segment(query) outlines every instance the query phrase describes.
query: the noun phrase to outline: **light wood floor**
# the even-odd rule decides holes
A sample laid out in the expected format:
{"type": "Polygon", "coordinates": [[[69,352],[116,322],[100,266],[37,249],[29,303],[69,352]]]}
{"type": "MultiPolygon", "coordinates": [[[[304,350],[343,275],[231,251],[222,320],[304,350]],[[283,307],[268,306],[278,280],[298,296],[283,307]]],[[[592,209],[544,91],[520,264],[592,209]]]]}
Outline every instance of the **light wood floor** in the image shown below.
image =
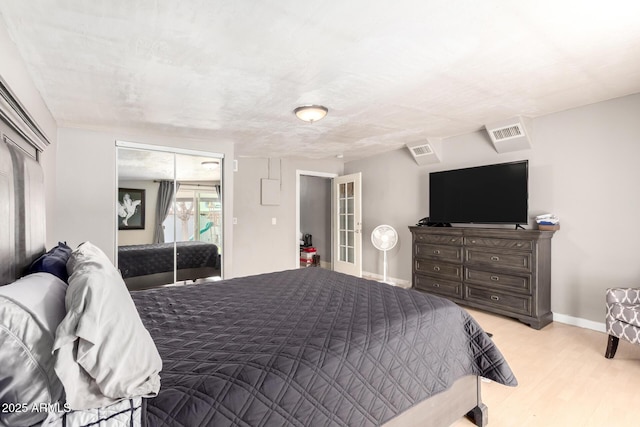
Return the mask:
{"type": "MultiPolygon", "coordinates": [[[[604,355],[607,338],[606,334],[555,322],[537,331],[515,320],[474,310],[468,310],[486,331],[493,333],[493,338],[517,377],[519,385],[513,388],[496,383],[482,382],[482,399],[489,409],[489,427],[539,427],[560,426],[599,427],[640,426],[640,346],[621,341],[614,359],[606,359],[604,355]]],[[[464,418],[454,423],[451,427],[469,427],[474,425],[464,418]]]]}

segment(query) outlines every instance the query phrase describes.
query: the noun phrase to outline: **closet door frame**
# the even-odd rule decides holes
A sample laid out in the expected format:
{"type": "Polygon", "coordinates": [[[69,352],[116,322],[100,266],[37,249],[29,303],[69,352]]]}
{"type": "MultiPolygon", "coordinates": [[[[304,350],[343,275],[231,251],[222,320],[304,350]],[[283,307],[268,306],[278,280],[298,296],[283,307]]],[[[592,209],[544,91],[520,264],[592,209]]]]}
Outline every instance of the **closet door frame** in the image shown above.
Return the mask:
{"type": "MultiPolygon", "coordinates": [[[[174,186],[177,180],[175,174],[176,163],[175,162],[175,155],[189,155],[207,157],[220,160],[221,169],[220,174],[220,198],[223,207],[222,214],[222,224],[221,229],[223,230],[221,239],[223,251],[226,245],[226,234],[224,230],[225,217],[224,213],[225,199],[225,193],[224,189],[225,181],[223,176],[225,167],[224,161],[225,155],[221,153],[209,152],[200,150],[186,149],[181,148],[140,143],[120,140],[115,141],[116,148],[143,150],[169,153],[174,155],[174,186]]],[[[114,255],[115,265],[118,266],[118,227],[115,227],[115,242],[114,255]]],[[[115,170],[115,179],[114,192],[117,196],[119,181],[117,156],[116,155],[115,170]]],[[[220,266],[220,273],[222,278],[225,278],[224,263],[224,255],[220,266]]],[[[176,279],[176,256],[174,251],[174,283],[176,279]]]]}

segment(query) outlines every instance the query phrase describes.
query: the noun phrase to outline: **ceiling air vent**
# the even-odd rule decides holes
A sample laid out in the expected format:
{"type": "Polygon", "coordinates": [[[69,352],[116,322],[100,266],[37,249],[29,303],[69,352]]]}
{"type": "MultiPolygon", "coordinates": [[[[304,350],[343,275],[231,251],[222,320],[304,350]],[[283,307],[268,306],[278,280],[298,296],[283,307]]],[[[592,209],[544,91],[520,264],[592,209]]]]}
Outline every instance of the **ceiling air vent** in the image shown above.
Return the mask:
{"type": "Polygon", "coordinates": [[[524,135],[524,133],[519,124],[515,125],[497,129],[492,129],[491,131],[493,135],[493,140],[498,141],[508,140],[508,139],[520,137],[524,135]]]}
{"type": "Polygon", "coordinates": [[[441,161],[441,149],[442,141],[438,138],[427,138],[428,143],[422,142],[418,142],[406,145],[415,161],[419,165],[438,163],[441,161]]]}
{"type": "Polygon", "coordinates": [[[498,153],[517,151],[531,148],[531,138],[527,131],[529,127],[529,119],[521,117],[517,117],[486,125],[484,125],[495,148],[498,153]]]}
{"type": "Polygon", "coordinates": [[[429,144],[425,144],[423,145],[416,146],[412,147],[409,147],[415,157],[416,157],[433,154],[433,150],[432,150],[430,145],[429,144]]]}

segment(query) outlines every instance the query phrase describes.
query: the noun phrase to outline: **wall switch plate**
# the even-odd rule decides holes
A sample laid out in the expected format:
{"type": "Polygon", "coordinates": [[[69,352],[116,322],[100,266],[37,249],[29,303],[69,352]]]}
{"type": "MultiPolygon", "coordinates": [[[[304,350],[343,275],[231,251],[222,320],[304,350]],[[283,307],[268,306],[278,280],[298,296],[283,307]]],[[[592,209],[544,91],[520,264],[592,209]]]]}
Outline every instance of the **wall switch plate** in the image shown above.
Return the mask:
{"type": "Polygon", "coordinates": [[[272,225],[276,225],[277,223],[277,218],[273,217],[271,221],[272,225]]]}

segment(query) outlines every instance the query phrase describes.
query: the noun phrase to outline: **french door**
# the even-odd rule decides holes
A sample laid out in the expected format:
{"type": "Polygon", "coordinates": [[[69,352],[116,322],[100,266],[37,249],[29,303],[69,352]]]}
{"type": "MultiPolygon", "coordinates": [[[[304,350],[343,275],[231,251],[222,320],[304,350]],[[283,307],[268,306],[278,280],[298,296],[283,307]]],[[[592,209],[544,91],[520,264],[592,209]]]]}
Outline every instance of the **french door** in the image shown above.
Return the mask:
{"type": "Polygon", "coordinates": [[[333,222],[334,226],[333,251],[333,270],[358,277],[362,277],[362,233],[361,196],[361,173],[333,178],[333,222]]]}

